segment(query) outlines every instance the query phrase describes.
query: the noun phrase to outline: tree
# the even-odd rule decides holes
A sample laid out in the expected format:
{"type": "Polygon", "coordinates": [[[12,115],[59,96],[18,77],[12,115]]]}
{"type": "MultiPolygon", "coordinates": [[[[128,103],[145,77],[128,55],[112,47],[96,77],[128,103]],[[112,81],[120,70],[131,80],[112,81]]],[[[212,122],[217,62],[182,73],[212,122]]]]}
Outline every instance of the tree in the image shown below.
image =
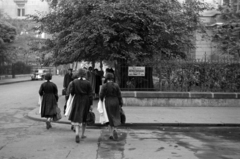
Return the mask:
{"type": "Polygon", "coordinates": [[[150,58],[155,54],[162,54],[168,56],[179,56],[184,57],[184,48],[189,47],[195,47],[189,38],[199,25],[199,12],[206,9],[206,5],[200,2],[196,2],[181,4],[177,1],[143,0],[137,0],[133,1],[125,0],[87,0],[73,0],[71,1],[60,1],[58,5],[48,14],[44,16],[32,16],[33,19],[40,24],[39,29],[43,30],[55,35],[53,42],[54,57],[56,58],[56,63],[67,63],[80,60],[96,60],[100,58],[108,60],[111,59],[127,59],[132,61],[141,62],[147,57],[150,58]]]}
{"type": "Polygon", "coordinates": [[[35,39],[38,39],[35,37],[35,33],[31,30],[35,24],[28,20],[24,20],[12,19],[8,17],[2,19],[0,24],[0,25],[4,27],[0,27],[1,33],[0,32],[1,37],[3,37],[2,49],[1,50],[2,54],[4,54],[4,61],[10,63],[14,63],[18,61],[21,61],[27,64],[31,56],[35,59],[34,54],[33,56],[34,52],[32,50],[32,44],[35,39]],[[9,28],[8,30],[5,28],[9,28]],[[4,26],[2,25],[1,24],[4,24],[4,26]]]}
{"type": "Polygon", "coordinates": [[[5,62],[9,62],[11,57],[6,51],[8,47],[7,46],[14,41],[17,33],[16,30],[16,28],[12,26],[12,25],[5,21],[0,19],[0,59],[1,57],[0,61],[1,63],[5,62]]]}
{"type": "Polygon", "coordinates": [[[240,29],[240,13],[235,11],[234,7],[231,7],[231,4],[226,3],[224,6],[220,6],[219,10],[221,11],[221,14],[218,19],[222,21],[222,24],[216,25],[215,25],[211,28],[213,32],[213,41],[217,44],[217,48],[219,49],[221,54],[218,56],[222,56],[226,57],[227,56],[234,59],[239,59],[240,55],[240,29]]]}
{"type": "Polygon", "coordinates": [[[191,39],[195,30],[200,26],[199,17],[199,13],[209,7],[200,1],[195,1],[181,4],[176,0],[87,0],[68,0],[66,1],[60,1],[54,6],[49,14],[39,16],[31,16],[34,20],[40,24],[37,30],[42,30],[54,35],[51,41],[53,54],[56,64],[61,64],[84,60],[87,61],[93,61],[102,60],[115,61],[116,66],[130,64],[134,65],[143,64],[157,58],[177,58],[175,57],[186,58],[184,51],[187,48],[193,48],[194,44],[191,39]]]}

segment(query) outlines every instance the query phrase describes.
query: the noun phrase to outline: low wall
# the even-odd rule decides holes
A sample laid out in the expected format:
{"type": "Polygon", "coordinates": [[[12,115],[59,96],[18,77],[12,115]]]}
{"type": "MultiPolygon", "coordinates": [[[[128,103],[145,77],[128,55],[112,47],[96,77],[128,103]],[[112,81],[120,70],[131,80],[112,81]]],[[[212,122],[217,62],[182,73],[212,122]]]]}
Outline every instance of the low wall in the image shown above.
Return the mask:
{"type": "MultiPolygon", "coordinates": [[[[16,78],[29,77],[30,79],[31,75],[31,74],[22,74],[18,75],[15,75],[14,78],[16,78]]],[[[0,75],[0,80],[3,79],[13,79],[13,76],[11,75],[0,75]]]]}
{"type": "Polygon", "coordinates": [[[235,93],[213,92],[162,92],[136,91],[122,91],[122,95],[125,107],[126,106],[143,106],[174,107],[180,107],[184,106],[189,107],[240,107],[240,93],[235,93]]]}

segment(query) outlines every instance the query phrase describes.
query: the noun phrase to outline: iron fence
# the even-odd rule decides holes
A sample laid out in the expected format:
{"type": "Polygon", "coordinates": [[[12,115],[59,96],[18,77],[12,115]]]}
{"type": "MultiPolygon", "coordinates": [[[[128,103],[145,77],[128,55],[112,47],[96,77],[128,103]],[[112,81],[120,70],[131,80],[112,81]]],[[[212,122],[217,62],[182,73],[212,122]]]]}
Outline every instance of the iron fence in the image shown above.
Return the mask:
{"type": "Polygon", "coordinates": [[[18,63],[10,64],[4,64],[3,66],[3,63],[0,67],[0,76],[12,76],[14,78],[15,75],[26,74],[30,74],[32,71],[32,67],[21,62],[16,62],[18,63]]]}
{"type": "Polygon", "coordinates": [[[132,66],[121,66],[120,77],[120,86],[122,90],[127,90],[132,91],[136,90],[141,91],[147,90],[162,91],[170,91],[187,92],[191,91],[206,92],[240,92],[240,61],[218,61],[196,60],[165,60],[161,60],[144,66],[145,72],[144,76],[136,76],[129,75],[129,68],[132,66]]]}

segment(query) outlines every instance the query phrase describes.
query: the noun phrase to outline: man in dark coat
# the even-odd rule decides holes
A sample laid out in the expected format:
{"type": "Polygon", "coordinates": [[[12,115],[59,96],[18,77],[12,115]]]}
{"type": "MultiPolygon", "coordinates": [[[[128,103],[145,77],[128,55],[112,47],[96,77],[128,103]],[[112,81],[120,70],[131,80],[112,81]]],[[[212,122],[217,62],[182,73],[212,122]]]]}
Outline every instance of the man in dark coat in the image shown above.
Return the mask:
{"type": "Polygon", "coordinates": [[[72,75],[72,70],[73,69],[69,68],[67,73],[65,74],[63,84],[63,88],[66,89],[68,88],[69,83],[73,80],[72,75]]]}
{"type": "MultiPolygon", "coordinates": [[[[63,83],[63,87],[65,90],[65,92],[66,92],[70,82],[73,81],[73,77],[72,70],[73,69],[69,68],[67,73],[65,74],[63,83]]],[[[66,103],[68,99],[69,96],[66,94],[65,94],[65,98],[66,102],[65,103],[66,103]]],[[[67,104],[65,104],[64,108],[64,112],[65,114],[66,105],[67,104]]]]}

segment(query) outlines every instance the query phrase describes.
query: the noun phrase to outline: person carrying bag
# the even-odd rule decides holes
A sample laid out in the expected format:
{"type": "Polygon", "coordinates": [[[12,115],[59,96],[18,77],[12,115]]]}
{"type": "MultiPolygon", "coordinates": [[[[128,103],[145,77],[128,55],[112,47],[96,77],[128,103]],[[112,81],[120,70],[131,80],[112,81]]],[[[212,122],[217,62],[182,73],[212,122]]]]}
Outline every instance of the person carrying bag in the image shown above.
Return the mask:
{"type": "Polygon", "coordinates": [[[58,89],[56,84],[50,81],[52,78],[52,74],[48,73],[45,76],[45,78],[46,82],[42,83],[39,90],[39,103],[40,107],[39,112],[40,113],[42,118],[46,118],[46,129],[48,129],[52,128],[51,121],[53,121],[53,119],[57,114],[59,112],[58,107],[58,103],[57,105],[58,99],[58,89]]]}
{"type": "Polygon", "coordinates": [[[69,88],[69,91],[72,96],[74,96],[72,100],[71,108],[69,106],[69,110],[66,110],[67,113],[68,111],[67,116],[69,113],[69,118],[68,118],[75,127],[75,132],[76,136],[75,139],[76,143],[79,143],[80,142],[80,138],[83,139],[87,137],[85,136],[84,135],[87,121],[87,117],[89,112],[92,108],[93,100],[93,93],[91,83],[87,80],[86,79],[86,70],[82,69],[79,69],[78,72],[78,76],[79,78],[74,80],[72,83],[72,87],[69,88]],[[80,127],[82,130],[81,138],[80,136],[80,127]]]}
{"type": "Polygon", "coordinates": [[[116,128],[117,126],[121,125],[121,121],[120,110],[121,106],[122,108],[123,102],[119,85],[118,84],[114,82],[114,75],[111,73],[107,73],[105,79],[106,79],[106,83],[102,85],[101,90],[99,95],[101,102],[103,102],[105,106],[106,110],[106,113],[108,117],[109,123],[108,121],[109,126],[109,130],[110,134],[109,139],[113,140],[117,140],[118,138],[118,136],[116,128]]]}
{"type": "Polygon", "coordinates": [[[104,99],[103,101],[99,100],[97,109],[100,115],[99,123],[100,122],[102,124],[108,123],[109,121],[106,110],[105,103],[104,105],[105,101],[104,99]]]}

